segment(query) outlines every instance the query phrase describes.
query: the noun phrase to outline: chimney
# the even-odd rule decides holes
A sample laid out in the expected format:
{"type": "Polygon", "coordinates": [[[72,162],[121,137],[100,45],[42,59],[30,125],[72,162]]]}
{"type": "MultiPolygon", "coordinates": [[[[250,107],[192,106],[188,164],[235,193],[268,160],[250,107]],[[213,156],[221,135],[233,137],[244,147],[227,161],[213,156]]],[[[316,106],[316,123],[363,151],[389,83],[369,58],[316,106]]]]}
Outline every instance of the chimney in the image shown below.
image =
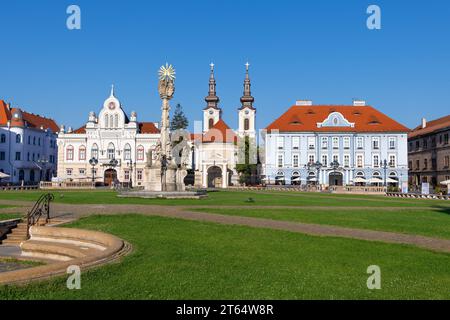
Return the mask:
{"type": "Polygon", "coordinates": [[[353,100],[353,106],[357,107],[360,106],[366,106],[366,101],[364,100],[357,99],[353,100]]]}
{"type": "Polygon", "coordinates": [[[426,128],[427,124],[427,120],[424,118],[422,118],[422,129],[425,128],[426,128]]]}
{"type": "Polygon", "coordinates": [[[313,104],[312,100],[297,100],[296,102],[296,106],[312,106],[313,104]]]}

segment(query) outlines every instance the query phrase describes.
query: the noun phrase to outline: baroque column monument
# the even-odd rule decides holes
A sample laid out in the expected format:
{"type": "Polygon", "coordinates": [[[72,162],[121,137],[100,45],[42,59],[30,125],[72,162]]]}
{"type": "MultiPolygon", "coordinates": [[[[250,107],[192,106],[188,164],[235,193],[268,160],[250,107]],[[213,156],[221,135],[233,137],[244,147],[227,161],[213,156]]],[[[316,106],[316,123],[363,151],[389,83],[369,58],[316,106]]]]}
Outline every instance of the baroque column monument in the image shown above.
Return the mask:
{"type": "Polygon", "coordinates": [[[145,169],[145,180],[144,182],[145,190],[152,191],[168,192],[181,191],[185,191],[184,181],[187,171],[184,164],[177,165],[172,154],[174,146],[171,140],[170,127],[170,106],[169,102],[173,97],[175,90],[175,71],[174,66],[167,64],[160,67],[159,74],[159,80],[158,89],[162,104],[161,110],[162,112],[160,133],[161,135],[160,140],[156,148],[147,154],[147,165],[145,169]]]}

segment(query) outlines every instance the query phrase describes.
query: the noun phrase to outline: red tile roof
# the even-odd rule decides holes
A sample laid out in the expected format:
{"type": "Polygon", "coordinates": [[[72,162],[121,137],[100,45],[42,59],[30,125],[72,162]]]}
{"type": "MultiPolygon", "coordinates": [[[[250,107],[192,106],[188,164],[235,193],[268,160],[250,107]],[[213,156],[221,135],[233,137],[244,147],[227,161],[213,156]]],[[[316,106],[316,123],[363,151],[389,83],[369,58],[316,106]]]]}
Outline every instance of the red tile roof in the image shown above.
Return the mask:
{"type": "Polygon", "coordinates": [[[86,132],[86,126],[83,126],[73,131],[74,134],[85,134],[86,132]]]}
{"type": "Polygon", "coordinates": [[[139,122],[139,127],[140,133],[156,134],[161,132],[160,131],[155,125],[153,122],[141,122],[140,124],[139,122]]]}
{"type": "Polygon", "coordinates": [[[281,132],[409,132],[409,129],[381,112],[370,106],[355,106],[333,105],[323,105],[301,106],[294,105],[265,129],[270,132],[272,130],[278,130],[281,132]],[[354,127],[324,127],[318,128],[316,123],[321,123],[326,120],[330,113],[339,111],[350,123],[354,123],[354,127]]]}
{"type": "Polygon", "coordinates": [[[430,121],[428,121],[425,128],[424,127],[423,129],[421,125],[415,128],[409,133],[408,138],[413,138],[419,136],[425,135],[441,129],[444,129],[448,127],[450,128],[450,115],[449,115],[430,121]]]}
{"type": "MultiPolygon", "coordinates": [[[[25,121],[28,125],[28,127],[40,129],[42,127],[45,129],[50,129],[55,133],[59,131],[59,127],[53,119],[46,118],[42,116],[22,111],[18,108],[14,108],[11,110],[20,110],[22,113],[22,117],[23,121],[19,121],[14,124],[18,125],[23,126],[25,121]]],[[[2,100],[0,100],[0,125],[6,125],[8,121],[11,121],[12,126],[13,124],[12,113],[9,109],[6,103],[2,100]]]]}
{"type": "Polygon", "coordinates": [[[229,128],[229,127],[221,118],[215,125],[204,134],[202,139],[204,143],[209,143],[213,142],[220,143],[233,143],[237,141],[237,137],[233,130],[229,128]]]}

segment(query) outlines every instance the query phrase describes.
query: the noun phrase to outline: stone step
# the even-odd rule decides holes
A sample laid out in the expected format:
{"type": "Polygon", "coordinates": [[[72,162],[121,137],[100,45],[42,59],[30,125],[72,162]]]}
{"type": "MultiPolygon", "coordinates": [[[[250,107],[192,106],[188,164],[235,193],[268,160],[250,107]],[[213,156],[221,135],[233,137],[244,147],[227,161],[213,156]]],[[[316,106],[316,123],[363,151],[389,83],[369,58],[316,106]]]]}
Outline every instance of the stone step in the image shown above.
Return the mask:
{"type": "Polygon", "coordinates": [[[6,239],[1,242],[2,245],[19,245],[25,240],[14,240],[6,239]]]}
{"type": "Polygon", "coordinates": [[[33,257],[43,259],[66,261],[77,258],[82,258],[99,252],[99,250],[82,246],[64,243],[49,241],[33,240],[33,239],[22,243],[21,247],[23,256],[33,257]]]}
{"type": "Polygon", "coordinates": [[[27,235],[27,231],[26,229],[24,230],[15,230],[13,229],[10,234],[11,235],[25,235],[25,236],[27,235]]]}
{"type": "Polygon", "coordinates": [[[9,234],[6,239],[9,240],[19,240],[23,241],[28,239],[27,238],[26,235],[21,235],[9,234]]]}

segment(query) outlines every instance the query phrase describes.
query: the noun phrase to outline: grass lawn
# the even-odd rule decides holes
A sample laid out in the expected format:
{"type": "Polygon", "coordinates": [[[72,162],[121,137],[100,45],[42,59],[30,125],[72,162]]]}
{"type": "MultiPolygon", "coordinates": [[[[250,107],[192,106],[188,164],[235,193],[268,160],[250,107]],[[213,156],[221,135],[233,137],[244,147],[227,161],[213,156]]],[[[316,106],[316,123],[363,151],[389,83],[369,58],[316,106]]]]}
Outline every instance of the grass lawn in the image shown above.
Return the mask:
{"type": "Polygon", "coordinates": [[[0,287],[0,299],[289,299],[311,299],[315,298],[334,299],[450,299],[450,255],[428,251],[412,247],[355,240],[310,236],[288,232],[139,215],[116,215],[112,216],[91,216],[73,223],[73,227],[105,231],[123,238],[133,244],[135,250],[120,263],[108,265],[82,274],[81,290],[69,291],[65,285],[65,277],[22,287],[12,286],[0,287]],[[369,290],[366,286],[368,265],[381,266],[382,290],[369,290]]]}
{"type": "MultiPolygon", "coordinates": [[[[59,190],[51,191],[55,196],[55,202],[76,204],[80,203],[91,204],[145,204],[168,205],[207,205],[211,206],[224,205],[265,206],[343,206],[400,207],[407,207],[422,206],[426,207],[441,206],[450,208],[450,201],[428,200],[419,200],[388,198],[381,196],[349,195],[341,195],[321,193],[301,193],[242,191],[222,191],[209,193],[207,199],[197,200],[191,200],[181,199],[177,200],[128,198],[118,198],[115,191],[103,190],[65,191],[59,190]],[[246,202],[250,198],[254,199],[253,203],[246,202]]],[[[0,199],[7,200],[21,200],[36,201],[44,191],[9,191],[0,193],[0,199]]]]}
{"type": "Polygon", "coordinates": [[[332,209],[310,208],[287,208],[283,209],[245,208],[236,209],[230,208],[196,208],[195,211],[240,216],[256,217],[277,220],[329,225],[333,225],[352,228],[357,228],[415,234],[450,239],[450,208],[432,209],[404,209],[400,210],[396,209],[383,210],[382,208],[376,209],[365,209],[365,210],[346,208],[345,210],[336,208],[332,209]]]}
{"type": "Polygon", "coordinates": [[[0,221],[8,220],[12,219],[23,218],[23,214],[17,213],[0,213],[0,221]]]}

